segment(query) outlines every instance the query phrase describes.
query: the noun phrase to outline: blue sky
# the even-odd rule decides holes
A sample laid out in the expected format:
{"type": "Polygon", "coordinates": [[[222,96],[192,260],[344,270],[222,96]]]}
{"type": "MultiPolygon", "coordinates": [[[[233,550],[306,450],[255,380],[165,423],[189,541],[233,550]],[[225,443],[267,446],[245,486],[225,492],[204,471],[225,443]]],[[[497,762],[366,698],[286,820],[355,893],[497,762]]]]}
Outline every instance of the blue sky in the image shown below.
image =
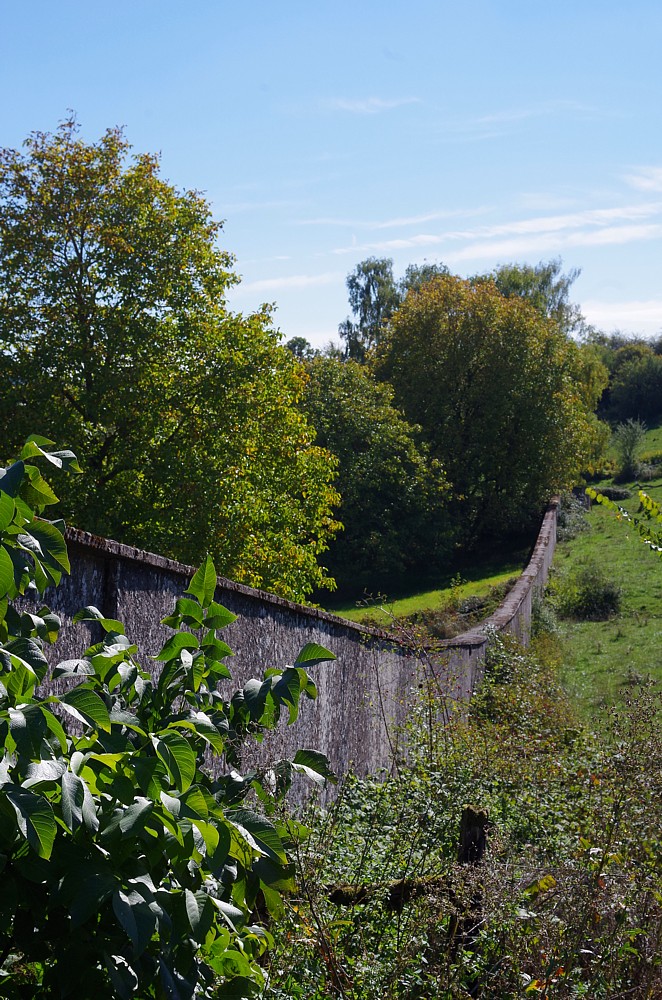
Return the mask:
{"type": "Polygon", "coordinates": [[[534,263],[561,255],[566,269],[582,269],[572,295],[595,326],[651,335],[662,331],[662,128],[662,4],[657,0],[579,0],[550,3],[497,0],[479,2],[339,0],[228,3],[223,0],[29,0],[0,0],[2,36],[0,146],[18,146],[31,130],[49,131],[74,108],[86,138],[97,139],[108,126],[122,125],[136,151],[161,151],[163,175],[179,187],[202,189],[225,224],[222,244],[235,254],[242,283],[232,294],[231,307],[247,312],[265,301],[277,303],[275,320],[285,337],[304,336],[319,345],[331,338],[348,312],[345,275],[367,255],[393,257],[396,276],[411,262],[443,262],[460,275],[471,275],[510,261],[534,263]]]}

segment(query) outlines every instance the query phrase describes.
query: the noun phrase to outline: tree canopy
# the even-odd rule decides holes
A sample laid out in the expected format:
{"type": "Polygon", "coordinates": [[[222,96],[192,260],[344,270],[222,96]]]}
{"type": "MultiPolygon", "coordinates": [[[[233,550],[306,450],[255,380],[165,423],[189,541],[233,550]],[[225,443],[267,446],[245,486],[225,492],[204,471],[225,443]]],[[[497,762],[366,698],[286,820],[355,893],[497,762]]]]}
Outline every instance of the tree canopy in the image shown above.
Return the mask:
{"type": "Polygon", "coordinates": [[[419,424],[433,456],[443,463],[457,500],[456,512],[466,538],[477,540],[483,534],[518,525],[559,489],[573,484],[587,461],[595,438],[595,418],[592,412],[607,378],[603,369],[587,365],[583,354],[558,326],[520,296],[504,297],[492,281],[471,282],[447,275],[436,278],[409,294],[391,321],[381,341],[375,365],[378,376],[394,385],[395,401],[410,421],[419,424]]]}
{"type": "Polygon", "coordinates": [[[196,191],[179,191],[160,176],[158,158],[147,154],[129,157],[129,146],[120,129],[109,129],[96,144],[82,141],[76,121],[65,121],[54,134],[34,133],[21,150],[0,151],[0,417],[5,428],[4,458],[33,430],[74,447],[87,473],[85,485],[73,484],[62,494],[65,513],[79,527],[193,563],[210,550],[221,574],[298,599],[329,580],[316,561],[338,526],[331,513],[339,498],[332,487],[334,460],[313,442],[314,433],[297,407],[306,381],[301,367],[272,327],[268,310],[245,316],[229,313],[224,294],[235,281],[232,256],[217,245],[220,229],[206,200],[196,191]]]}
{"type": "Polygon", "coordinates": [[[448,485],[440,463],[430,458],[418,435],[419,428],[412,426],[393,404],[393,390],[389,385],[377,382],[369,369],[355,362],[319,356],[307,364],[309,379],[303,402],[306,414],[317,429],[319,443],[333,452],[339,459],[338,489],[343,499],[339,514],[345,529],[331,545],[327,558],[330,569],[342,589],[349,590],[354,586],[384,582],[386,577],[424,567],[448,554],[451,542],[447,515],[448,485]]]}

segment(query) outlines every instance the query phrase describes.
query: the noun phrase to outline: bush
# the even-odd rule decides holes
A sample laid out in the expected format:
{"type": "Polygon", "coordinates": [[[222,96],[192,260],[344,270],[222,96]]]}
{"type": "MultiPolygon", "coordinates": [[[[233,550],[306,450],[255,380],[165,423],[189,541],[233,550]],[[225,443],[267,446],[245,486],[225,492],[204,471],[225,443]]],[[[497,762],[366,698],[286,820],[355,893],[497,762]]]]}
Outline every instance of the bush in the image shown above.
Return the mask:
{"type": "Polygon", "coordinates": [[[561,617],[589,621],[602,621],[611,618],[620,611],[622,600],[622,589],[597,565],[591,564],[584,567],[575,575],[562,582],[556,602],[557,611],[561,617]]]}
{"type": "Polygon", "coordinates": [[[329,811],[311,810],[305,819],[313,834],[296,854],[304,892],[287,902],[285,921],[269,959],[270,996],[279,1000],[319,1000],[338,995],[357,1000],[460,1000],[469,996],[492,1000],[530,996],[652,999],[661,972],[660,835],[656,803],[662,793],[662,734],[649,693],[636,698],[624,718],[616,718],[605,746],[585,733],[577,723],[556,678],[556,653],[548,644],[538,656],[520,649],[514,641],[494,636],[490,674],[467,716],[457,712],[445,728],[437,720],[437,695],[432,681],[406,726],[408,754],[399,753],[391,774],[372,779],[349,778],[329,811]],[[458,831],[466,802],[489,812],[486,856],[477,867],[458,862],[458,831]]]}
{"type": "Polygon", "coordinates": [[[231,678],[224,661],[232,652],[216,633],[237,617],[215,602],[216,572],[209,557],[164,623],[175,630],[156,658],[162,667],[156,680],[142,668],[121,624],[89,606],[79,611],[73,620],[88,622],[102,636],[78,657],[49,667],[43,648],[57,639],[60,622],[45,606],[34,612],[16,610],[14,598],[56,585],[69,567],[62,522],[44,519],[43,510],[57,499],[31,459],[40,457],[57,466],[79,471],[72,452],[52,452],[51,442],[35,437],[27,443],[19,460],[0,473],[0,992],[5,999],[29,996],[191,1000],[216,995],[248,996],[265,983],[259,961],[271,938],[251,917],[259,893],[267,911],[279,914],[281,890],[294,887],[287,849],[296,825],[268,820],[245,803],[252,792],[267,804],[284,795],[296,771],[322,782],[331,775],[323,755],[306,750],[263,771],[238,773],[242,744],[277,725],[283,705],[295,721],[301,696],[316,697],[315,688],[304,667],[333,656],[316,644],[306,646],[293,667],[267,671],[262,681],[252,680],[228,699],[217,690],[218,680],[231,678]],[[39,696],[37,687],[55,679],[61,693],[39,696]],[[215,778],[207,768],[213,759],[224,766],[215,778]]]}
{"type": "Polygon", "coordinates": [[[613,443],[618,455],[619,465],[619,479],[624,480],[636,479],[639,463],[639,457],[646,432],[646,425],[639,420],[629,419],[617,427],[613,436],[613,443]]]}
{"type": "Polygon", "coordinates": [[[599,493],[608,499],[617,502],[628,499],[632,496],[632,491],[624,487],[614,485],[616,486],[608,486],[600,487],[599,493]]]}

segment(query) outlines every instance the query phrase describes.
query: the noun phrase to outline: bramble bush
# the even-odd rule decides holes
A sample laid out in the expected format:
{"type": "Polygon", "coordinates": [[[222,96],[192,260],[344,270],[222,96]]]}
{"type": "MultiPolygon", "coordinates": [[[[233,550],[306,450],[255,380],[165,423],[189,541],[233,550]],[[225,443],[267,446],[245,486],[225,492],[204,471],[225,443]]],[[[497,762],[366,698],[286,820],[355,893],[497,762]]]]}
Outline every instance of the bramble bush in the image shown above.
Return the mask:
{"type": "Polygon", "coordinates": [[[241,747],[276,726],[283,706],[295,722],[301,697],[315,698],[316,689],[305,668],[334,656],[322,647],[308,643],[292,666],[269,670],[228,697],[216,690],[219,681],[231,679],[225,660],[232,652],[217,634],[236,617],[214,600],[217,574],[209,557],[164,622],[174,630],[156,658],[161,670],[154,679],[140,664],[137,646],[125,636],[122,624],[91,606],[80,610],[73,621],[95,622],[103,636],[77,657],[50,667],[43,649],[57,639],[61,621],[45,607],[30,612],[16,597],[43,593],[70,570],[62,522],[42,516],[57,498],[33,461],[40,458],[71,472],[80,472],[72,452],[52,450],[52,442],[34,436],[24,447],[20,459],[0,472],[0,937],[0,993],[3,997],[170,998],[253,997],[266,983],[260,962],[272,935],[252,917],[258,898],[263,911],[279,914],[282,891],[295,889],[289,847],[304,831],[294,820],[267,819],[248,804],[252,792],[272,811],[298,771],[321,783],[332,778],[325,756],[309,749],[252,773],[239,774],[241,747]],[[40,694],[45,682],[57,679],[64,694],[40,694]],[[221,764],[215,777],[209,770],[210,759],[221,764]]]}

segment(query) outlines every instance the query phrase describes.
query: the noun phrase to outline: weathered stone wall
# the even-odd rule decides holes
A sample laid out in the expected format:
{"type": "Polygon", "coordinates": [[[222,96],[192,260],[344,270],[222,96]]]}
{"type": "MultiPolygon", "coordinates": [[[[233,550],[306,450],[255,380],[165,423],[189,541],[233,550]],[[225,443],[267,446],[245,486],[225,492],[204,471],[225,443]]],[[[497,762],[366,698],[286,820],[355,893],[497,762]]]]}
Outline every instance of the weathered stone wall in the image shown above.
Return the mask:
{"type": "MultiPolygon", "coordinates": [[[[418,688],[427,679],[434,679],[441,709],[445,699],[467,700],[480,682],[486,645],[485,625],[512,632],[527,641],[533,594],[545,584],[554,549],[556,534],[556,503],[548,508],[531,560],[515,587],[495,614],[482,627],[441,644],[441,651],[416,651],[376,630],[219,578],[216,599],[240,617],[223,632],[235,655],[230,664],[235,682],[240,684],[266,667],[292,663],[302,646],[312,640],[333,651],[337,660],[312,668],[319,693],[318,701],[305,703],[294,729],[283,726],[269,741],[266,753],[280,756],[302,746],[324,750],[339,774],[352,767],[359,773],[372,773],[390,767],[399,728],[418,688]]],[[[193,570],[176,562],[72,529],[67,534],[73,573],[45,600],[63,619],[61,638],[50,655],[55,660],[76,656],[97,636],[87,625],[71,623],[76,610],[90,604],[126,624],[126,634],[140,646],[143,667],[154,666],[149,657],[155,655],[171,631],[158,623],[173,608],[174,600],[187,587],[193,570]]]]}

